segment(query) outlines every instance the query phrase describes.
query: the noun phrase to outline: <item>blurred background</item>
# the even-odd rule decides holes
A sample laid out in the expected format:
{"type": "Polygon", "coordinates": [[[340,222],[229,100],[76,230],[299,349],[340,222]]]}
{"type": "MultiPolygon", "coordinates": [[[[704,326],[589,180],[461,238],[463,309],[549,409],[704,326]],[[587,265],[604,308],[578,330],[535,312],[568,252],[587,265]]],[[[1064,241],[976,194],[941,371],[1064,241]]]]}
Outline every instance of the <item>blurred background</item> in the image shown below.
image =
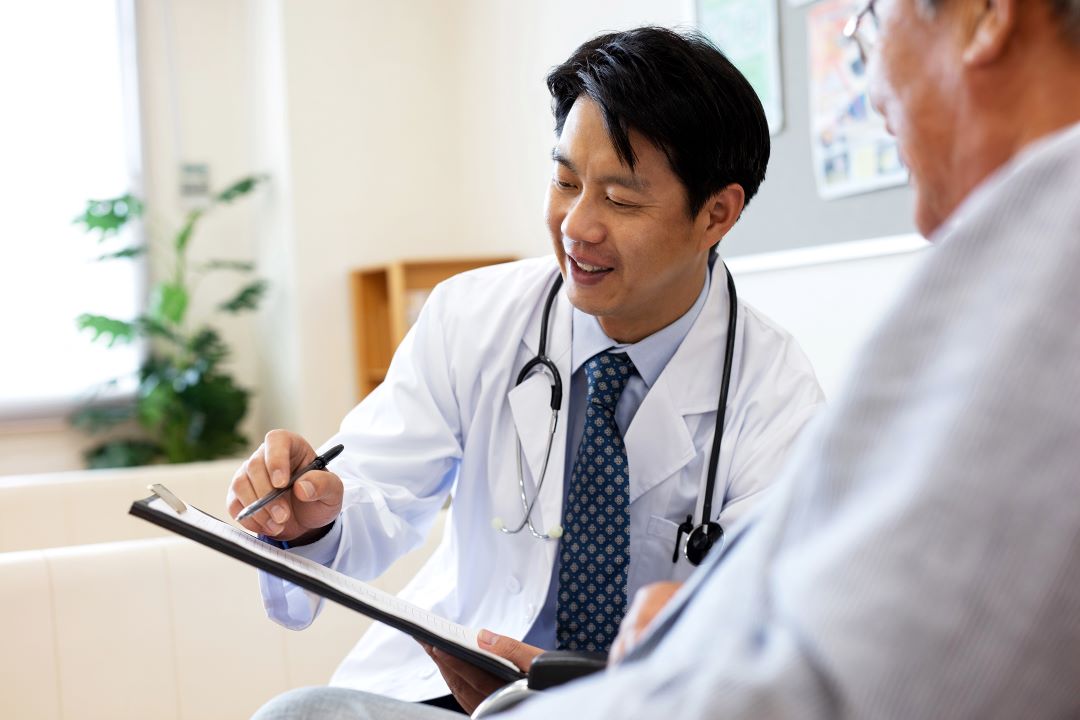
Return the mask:
{"type": "MultiPolygon", "coordinates": [[[[489,259],[536,256],[550,252],[541,214],[554,134],[544,76],[580,43],[601,32],[648,24],[694,29],[714,3],[674,0],[41,0],[31,3],[2,0],[0,9],[0,189],[5,219],[0,264],[0,311],[5,329],[0,362],[0,475],[85,468],[85,452],[103,440],[71,425],[71,413],[83,407],[123,407],[148,388],[129,379],[167,339],[160,328],[126,343],[92,324],[80,331],[75,319],[85,314],[130,320],[148,312],[176,319],[193,334],[205,319],[228,354],[215,367],[250,394],[238,429],[245,439],[225,446],[224,455],[245,456],[269,428],[290,427],[320,443],[369,387],[429,283],[441,272],[489,259]],[[87,201],[132,193],[144,209],[102,242],[86,218],[112,220],[128,206],[89,207],[87,201]],[[176,309],[178,243],[184,245],[183,309],[176,309]],[[236,180],[257,178],[229,203],[215,202],[236,180]],[[96,258],[146,244],[150,251],[99,263],[96,258]],[[198,221],[185,245],[178,240],[194,216],[198,221]]],[[[817,364],[827,391],[834,388],[863,329],[875,320],[919,253],[910,217],[911,191],[901,185],[838,197],[822,190],[812,150],[814,73],[807,25],[819,3],[769,2],[782,118],[773,135],[772,160],[764,186],[721,249],[750,299],[791,329],[817,364]]],[[[130,419],[109,431],[116,437],[137,429],[130,419]]]]}

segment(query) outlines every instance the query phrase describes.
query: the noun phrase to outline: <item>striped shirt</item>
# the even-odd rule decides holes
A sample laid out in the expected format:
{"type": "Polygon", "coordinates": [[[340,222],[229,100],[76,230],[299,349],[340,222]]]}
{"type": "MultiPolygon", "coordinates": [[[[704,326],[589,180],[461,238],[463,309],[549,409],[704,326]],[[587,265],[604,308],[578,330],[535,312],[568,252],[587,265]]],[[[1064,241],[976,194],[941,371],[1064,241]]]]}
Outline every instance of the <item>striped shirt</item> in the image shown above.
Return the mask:
{"type": "Polygon", "coordinates": [[[1074,717],[1080,715],[1080,124],[1030,146],[975,190],[938,234],[935,250],[860,354],[845,389],[804,434],[784,471],[773,501],[749,531],[732,531],[723,553],[714,553],[655,621],[648,635],[620,667],[531,700],[506,718],[588,717],[633,718],[969,718],[1074,717]]]}

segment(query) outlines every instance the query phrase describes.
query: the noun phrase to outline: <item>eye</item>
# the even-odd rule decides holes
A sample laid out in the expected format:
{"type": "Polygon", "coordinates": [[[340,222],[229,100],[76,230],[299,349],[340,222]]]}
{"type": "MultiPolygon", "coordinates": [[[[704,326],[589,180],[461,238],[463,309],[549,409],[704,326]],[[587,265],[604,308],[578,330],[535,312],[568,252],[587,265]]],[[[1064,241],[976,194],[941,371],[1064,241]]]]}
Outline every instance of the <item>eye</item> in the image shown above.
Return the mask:
{"type": "Polygon", "coordinates": [[[553,179],[554,184],[559,188],[565,190],[571,190],[576,189],[576,185],[570,182],[562,180],[557,177],[553,179]]]}
{"type": "Polygon", "coordinates": [[[629,203],[621,202],[609,196],[608,195],[607,200],[613,207],[619,208],[623,208],[628,209],[636,207],[636,205],[629,203]]]}

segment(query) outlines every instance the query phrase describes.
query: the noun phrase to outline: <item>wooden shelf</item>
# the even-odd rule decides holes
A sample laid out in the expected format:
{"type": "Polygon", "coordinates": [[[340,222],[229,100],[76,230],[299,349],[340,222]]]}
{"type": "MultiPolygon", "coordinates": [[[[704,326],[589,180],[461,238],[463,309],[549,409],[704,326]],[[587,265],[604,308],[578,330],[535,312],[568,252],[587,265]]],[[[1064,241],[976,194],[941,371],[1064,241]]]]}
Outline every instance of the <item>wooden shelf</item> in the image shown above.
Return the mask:
{"type": "Polygon", "coordinates": [[[512,261],[512,257],[490,257],[486,258],[459,258],[401,261],[381,266],[356,269],[350,273],[350,289],[353,307],[354,334],[356,346],[358,399],[363,398],[384,380],[392,355],[414,321],[427,296],[436,284],[454,275],[479,267],[512,261]]]}

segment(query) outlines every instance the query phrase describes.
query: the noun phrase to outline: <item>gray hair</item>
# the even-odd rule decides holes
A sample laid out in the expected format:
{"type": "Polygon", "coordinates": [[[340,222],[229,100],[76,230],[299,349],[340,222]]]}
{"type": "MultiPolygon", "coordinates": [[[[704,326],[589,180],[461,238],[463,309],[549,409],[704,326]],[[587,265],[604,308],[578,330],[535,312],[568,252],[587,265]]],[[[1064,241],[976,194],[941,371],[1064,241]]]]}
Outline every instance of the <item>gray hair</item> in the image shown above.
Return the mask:
{"type": "MultiPolygon", "coordinates": [[[[1075,45],[1080,46],[1080,0],[1046,0],[1059,21],[1061,32],[1065,38],[1075,45]]],[[[945,0],[920,0],[919,5],[929,11],[933,13],[945,0]]]]}
{"type": "Polygon", "coordinates": [[[1080,0],[1049,0],[1054,13],[1057,15],[1062,26],[1062,30],[1066,37],[1072,41],[1075,45],[1080,45],[1080,0]]]}

